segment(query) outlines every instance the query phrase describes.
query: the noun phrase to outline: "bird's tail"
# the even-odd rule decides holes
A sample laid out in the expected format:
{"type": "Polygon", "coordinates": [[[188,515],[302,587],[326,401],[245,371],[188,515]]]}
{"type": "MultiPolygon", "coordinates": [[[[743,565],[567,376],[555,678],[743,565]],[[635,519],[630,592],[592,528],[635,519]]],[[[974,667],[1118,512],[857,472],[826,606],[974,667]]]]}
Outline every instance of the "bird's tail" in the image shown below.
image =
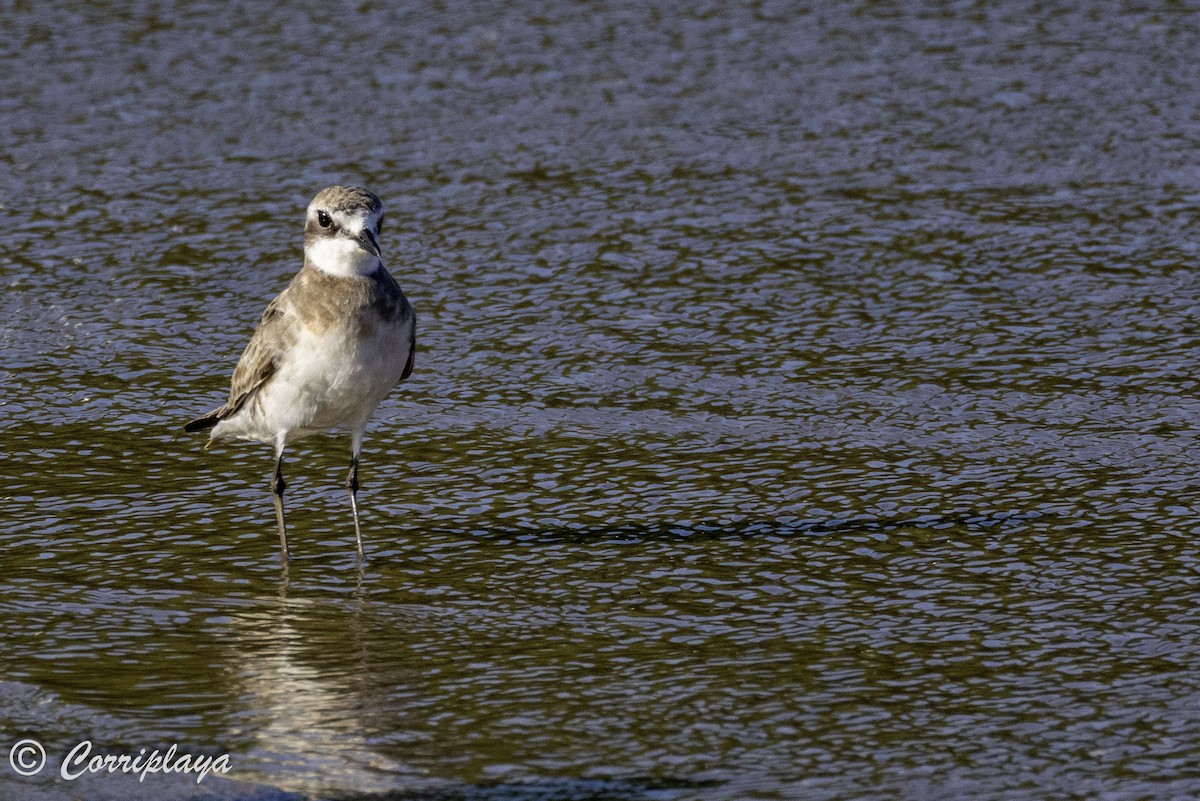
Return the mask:
{"type": "Polygon", "coordinates": [[[185,432],[192,433],[210,430],[220,421],[219,410],[215,410],[201,417],[188,422],[184,427],[185,432]]]}

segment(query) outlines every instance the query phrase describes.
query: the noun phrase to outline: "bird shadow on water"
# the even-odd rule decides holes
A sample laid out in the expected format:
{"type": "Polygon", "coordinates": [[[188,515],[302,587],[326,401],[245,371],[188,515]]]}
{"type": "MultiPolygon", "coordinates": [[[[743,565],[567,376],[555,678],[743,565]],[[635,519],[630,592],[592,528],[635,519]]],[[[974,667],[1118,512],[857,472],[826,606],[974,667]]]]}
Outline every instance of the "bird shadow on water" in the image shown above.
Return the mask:
{"type": "Polygon", "coordinates": [[[607,526],[562,526],[547,528],[522,527],[500,528],[474,528],[467,531],[433,528],[430,533],[476,537],[502,544],[534,544],[544,542],[583,543],[601,541],[620,543],[672,541],[699,542],[721,540],[783,539],[852,533],[884,533],[904,531],[927,531],[932,532],[957,530],[980,531],[1056,517],[1057,513],[1035,510],[1017,511],[969,512],[889,517],[854,517],[780,521],[758,519],[737,522],[715,521],[664,521],[641,523],[624,523],[607,526]]]}
{"type": "Polygon", "coordinates": [[[500,527],[472,526],[434,526],[406,533],[407,545],[396,548],[396,541],[387,535],[385,526],[374,526],[364,533],[368,543],[365,557],[359,558],[350,542],[343,557],[330,560],[329,553],[299,551],[286,563],[275,556],[279,592],[283,595],[300,585],[331,580],[328,568],[335,564],[341,582],[352,576],[353,594],[362,595],[377,567],[407,563],[407,554],[427,548],[431,540],[522,547],[553,546],[702,544],[708,542],[753,542],[776,543],[813,538],[880,538],[904,533],[917,542],[943,540],[1013,531],[1030,524],[1062,517],[1058,512],[1039,510],[1016,510],[879,517],[857,516],[800,520],[753,519],[735,522],[723,520],[678,521],[656,521],[607,525],[542,527],[531,525],[500,527]]]}

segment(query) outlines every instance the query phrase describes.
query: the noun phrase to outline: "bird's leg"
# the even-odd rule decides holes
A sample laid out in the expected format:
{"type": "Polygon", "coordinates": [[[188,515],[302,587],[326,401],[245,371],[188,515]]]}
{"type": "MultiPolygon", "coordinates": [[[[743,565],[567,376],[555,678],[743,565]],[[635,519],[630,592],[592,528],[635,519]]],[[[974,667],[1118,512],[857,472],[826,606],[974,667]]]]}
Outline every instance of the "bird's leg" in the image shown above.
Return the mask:
{"type": "Polygon", "coordinates": [[[350,470],[347,480],[347,485],[349,492],[357,545],[358,554],[361,559],[364,555],[363,544],[361,532],[356,495],[359,488],[358,475],[358,455],[352,455],[350,470]]]}
{"type": "Polygon", "coordinates": [[[347,486],[349,493],[355,531],[358,554],[361,560],[364,556],[363,546],[356,495],[359,488],[358,475],[359,454],[361,450],[362,434],[355,433],[352,438],[352,451],[350,469],[347,479],[347,486]]]}
{"type": "Polygon", "coordinates": [[[286,485],[282,474],[283,455],[281,449],[277,456],[274,473],[271,484],[281,546],[281,559],[285,565],[290,559],[287,542],[283,500],[283,496],[286,485]]]}

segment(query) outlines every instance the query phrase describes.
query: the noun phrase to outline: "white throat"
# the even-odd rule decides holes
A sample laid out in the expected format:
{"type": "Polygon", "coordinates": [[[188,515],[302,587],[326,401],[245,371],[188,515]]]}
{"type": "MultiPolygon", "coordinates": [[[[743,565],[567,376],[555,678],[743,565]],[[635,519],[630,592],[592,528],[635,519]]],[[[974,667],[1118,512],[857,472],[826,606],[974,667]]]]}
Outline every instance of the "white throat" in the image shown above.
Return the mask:
{"type": "Polygon", "coordinates": [[[365,251],[353,240],[337,237],[320,239],[305,247],[305,258],[323,272],[333,275],[343,277],[365,276],[373,273],[381,266],[381,261],[373,255],[365,251]]]}

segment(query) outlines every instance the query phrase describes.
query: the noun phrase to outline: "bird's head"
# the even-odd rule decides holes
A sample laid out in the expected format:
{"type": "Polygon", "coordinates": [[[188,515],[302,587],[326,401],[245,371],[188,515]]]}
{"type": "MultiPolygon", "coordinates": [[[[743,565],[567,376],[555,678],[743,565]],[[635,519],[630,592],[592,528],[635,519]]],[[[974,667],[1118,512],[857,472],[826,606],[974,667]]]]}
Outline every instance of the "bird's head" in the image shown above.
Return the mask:
{"type": "Polygon", "coordinates": [[[329,274],[347,277],[369,275],[379,268],[382,262],[378,239],[383,219],[383,209],[379,198],[367,190],[352,186],[333,186],[323,190],[316,195],[307,208],[304,244],[306,260],[319,269],[329,274]]]}

